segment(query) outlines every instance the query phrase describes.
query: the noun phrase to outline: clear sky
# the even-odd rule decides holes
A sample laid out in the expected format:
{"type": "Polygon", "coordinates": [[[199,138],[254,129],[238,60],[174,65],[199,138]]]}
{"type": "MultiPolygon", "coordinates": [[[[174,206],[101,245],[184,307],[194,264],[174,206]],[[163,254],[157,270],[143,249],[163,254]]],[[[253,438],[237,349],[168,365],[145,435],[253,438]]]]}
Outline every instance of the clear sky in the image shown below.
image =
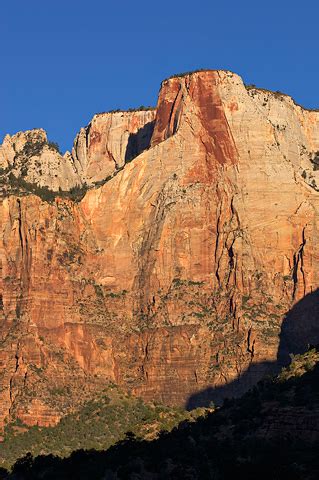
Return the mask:
{"type": "Polygon", "coordinates": [[[288,93],[306,107],[319,108],[319,2],[315,0],[294,1],[194,0],[147,0],[2,0],[0,6],[1,70],[0,81],[0,142],[6,133],[40,127],[46,130],[50,139],[58,142],[62,150],[70,149],[77,130],[89,122],[94,113],[117,108],[124,109],[141,105],[155,105],[161,80],[175,73],[201,68],[228,69],[240,74],[246,83],[253,83],[259,86],[288,93]]]}

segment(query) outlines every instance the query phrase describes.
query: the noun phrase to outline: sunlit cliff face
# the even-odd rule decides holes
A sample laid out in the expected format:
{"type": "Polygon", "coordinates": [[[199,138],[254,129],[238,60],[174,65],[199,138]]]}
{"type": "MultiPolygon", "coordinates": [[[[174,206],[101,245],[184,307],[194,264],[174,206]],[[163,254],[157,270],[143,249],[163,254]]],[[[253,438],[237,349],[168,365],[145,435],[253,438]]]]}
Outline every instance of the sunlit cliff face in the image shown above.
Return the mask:
{"type": "MultiPolygon", "coordinates": [[[[0,150],[2,185],[1,219],[2,299],[0,366],[0,421],[16,415],[29,424],[54,424],[65,413],[104,387],[106,381],[110,379],[143,398],[184,405],[195,395],[199,404],[209,390],[231,384],[231,394],[239,394],[275,366],[282,339],[281,328],[284,317],[298,301],[318,288],[318,237],[319,179],[314,160],[319,149],[319,113],[301,108],[288,96],[263,90],[246,89],[239,76],[226,71],[206,71],[168,79],[162,83],[156,110],[102,114],[95,116],[89,126],[81,130],[75,141],[73,151],[63,156],[48,145],[45,132],[38,130],[7,136],[0,150]],[[34,152],[31,147],[40,139],[43,145],[34,152]]],[[[317,335],[315,319],[310,312],[295,328],[295,348],[301,348],[317,335]]]]}

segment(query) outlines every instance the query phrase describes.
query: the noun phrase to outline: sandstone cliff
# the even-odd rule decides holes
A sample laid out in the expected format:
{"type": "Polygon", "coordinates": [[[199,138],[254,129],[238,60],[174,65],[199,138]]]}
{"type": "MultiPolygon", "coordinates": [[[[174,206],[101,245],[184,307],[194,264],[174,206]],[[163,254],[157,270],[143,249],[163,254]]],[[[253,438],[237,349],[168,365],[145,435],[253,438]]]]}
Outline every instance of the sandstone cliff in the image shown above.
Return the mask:
{"type": "Polygon", "coordinates": [[[42,130],[26,132],[5,139],[0,151],[3,179],[1,210],[2,295],[0,397],[1,421],[18,416],[27,423],[54,424],[60,416],[112,380],[145,399],[156,399],[169,404],[185,404],[192,395],[198,404],[212,388],[216,397],[222,397],[224,385],[229,385],[228,395],[241,392],[272,368],[277,360],[284,361],[288,353],[318,339],[317,314],[293,317],[293,334],[283,336],[282,324],[288,311],[319,286],[318,226],[319,186],[317,164],[319,145],[319,112],[305,110],[286,95],[245,87],[239,76],[227,71],[205,71],[168,79],[162,83],[156,110],[141,112],[120,112],[98,115],[77,135],[72,153],[62,156],[51,149],[42,130]],[[46,201],[42,191],[34,190],[34,184],[56,192],[46,201]],[[66,193],[76,186],[83,188],[75,202],[66,193]],[[31,147],[42,138],[43,149],[35,157],[31,147]]]}

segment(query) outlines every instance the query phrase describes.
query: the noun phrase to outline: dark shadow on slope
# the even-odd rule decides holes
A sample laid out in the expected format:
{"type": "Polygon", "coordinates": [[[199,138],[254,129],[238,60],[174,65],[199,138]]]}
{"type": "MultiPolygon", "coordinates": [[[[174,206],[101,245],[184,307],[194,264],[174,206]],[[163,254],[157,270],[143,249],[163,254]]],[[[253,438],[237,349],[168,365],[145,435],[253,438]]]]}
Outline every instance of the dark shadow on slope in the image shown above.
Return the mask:
{"type": "Polygon", "coordinates": [[[277,361],[280,365],[287,365],[290,361],[290,354],[295,354],[304,353],[309,345],[315,345],[319,343],[319,289],[318,289],[304,297],[297,303],[293,307],[286,316],[282,324],[280,336],[280,342],[278,350],[277,361]]]}
{"type": "Polygon", "coordinates": [[[188,411],[198,407],[208,407],[213,404],[219,406],[223,404],[224,399],[237,398],[241,396],[260,381],[263,377],[276,374],[279,370],[279,368],[276,362],[262,362],[260,363],[251,364],[248,369],[237,378],[235,380],[221,386],[213,387],[209,387],[190,396],[185,406],[188,411]]]}
{"type": "MultiPolygon", "coordinates": [[[[13,474],[3,478],[13,480],[150,480],[231,480],[238,478],[248,480],[287,480],[316,480],[319,476],[319,364],[316,358],[312,357],[314,362],[301,376],[290,377],[280,382],[270,380],[262,382],[240,399],[227,402],[224,407],[193,422],[183,421],[169,433],[162,432],[159,437],[151,441],[136,438],[132,432],[127,432],[126,438],[104,451],[90,450],[76,450],[68,457],[62,458],[51,455],[33,457],[30,453],[17,461],[13,468],[13,474]]],[[[306,366],[311,357],[304,360],[306,366]]]]}
{"type": "Polygon", "coordinates": [[[155,124],[155,120],[145,124],[144,126],[135,133],[131,133],[129,136],[125,154],[125,164],[131,161],[141,153],[149,148],[155,124]]]}
{"type": "Polygon", "coordinates": [[[285,317],[282,324],[276,362],[270,362],[252,363],[248,369],[243,373],[236,380],[222,386],[208,388],[191,395],[186,404],[186,408],[190,410],[199,406],[209,406],[212,402],[216,405],[221,405],[225,398],[239,397],[255,385],[260,380],[268,375],[274,375],[284,366],[288,365],[291,359],[290,355],[303,353],[308,349],[309,345],[315,345],[319,343],[319,288],[314,292],[308,294],[292,307],[285,317]]]}
{"type": "Polygon", "coordinates": [[[5,468],[0,467],[0,480],[3,480],[1,479],[5,480],[7,478],[8,472],[5,468]]]}

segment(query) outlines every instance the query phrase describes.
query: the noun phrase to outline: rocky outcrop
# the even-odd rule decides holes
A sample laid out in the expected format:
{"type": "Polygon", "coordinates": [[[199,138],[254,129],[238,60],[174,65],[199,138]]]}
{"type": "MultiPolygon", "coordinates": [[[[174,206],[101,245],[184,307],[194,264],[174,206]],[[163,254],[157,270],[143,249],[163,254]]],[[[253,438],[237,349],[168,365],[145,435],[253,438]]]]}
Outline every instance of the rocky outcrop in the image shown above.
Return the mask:
{"type": "MultiPolygon", "coordinates": [[[[303,298],[318,288],[318,221],[319,195],[315,186],[317,173],[315,160],[319,146],[319,113],[301,108],[288,96],[256,89],[247,89],[238,75],[223,71],[205,71],[168,79],[162,83],[156,111],[100,114],[76,138],[72,155],[63,157],[74,170],[70,178],[85,185],[88,193],[78,202],[57,195],[49,203],[34,195],[6,195],[1,204],[2,232],[2,279],[3,319],[1,323],[1,419],[18,416],[28,423],[53,423],[66,411],[81,402],[85,384],[87,395],[103,386],[106,379],[115,381],[135,394],[173,404],[186,404],[194,394],[198,404],[210,391],[221,399],[225,385],[232,385],[231,394],[241,393],[274,367],[278,357],[284,359],[292,348],[282,334],[282,323],[288,311],[303,298]],[[53,397],[48,391],[60,392],[53,397]]],[[[293,339],[298,348],[303,348],[308,336],[319,337],[315,318],[310,315],[302,326],[305,335],[293,339]]],[[[14,162],[6,152],[6,167],[14,162]]]]}
{"type": "Polygon", "coordinates": [[[140,111],[105,113],[95,115],[89,125],[85,128],[81,129],[75,140],[72,155],[78,171],[81,174],[82,182],[92,185],[105,180],[144,150],[148,149],[150,142],[154,126],[155,110],[145,110],[140,111]]]}
{"type": "Polygon", "coordinates": [[[9,193],[11,186],[19,184],[22,186],[35,185],[39,187],[46,187],[52,191],[67,190],[82,182],[78,175],[72,158],[68,152],[62,156],[57,145],[53,142],[49,142],[45,131],[41,129],[35,129],[24,132],[20,132],[12,136],[6,135],[3,143],[0,147],[0,161],[2,188],[9,187],[9,193]]]}
{"type": "Polygon", "coordinates": [[[6,136],[3,143],[0,147],[0,174],[2,195],[25,192],[39,194],[43,199],[53,198],[53,194],[57,195],[72,196],[76,190],[82,190],[83,195],[88,187],[102,184],[123,168],[125,164],[131,161],[143,151],[149,148],[154,126],[155,109],[125,112],[119,111],[112,113],[96,114],[87,127],[81,129],[74,142],[72,153],[68,152],[62,155],[57,144],[49,141],[45,131],[41,129],[37,129],[6,136]]]}

